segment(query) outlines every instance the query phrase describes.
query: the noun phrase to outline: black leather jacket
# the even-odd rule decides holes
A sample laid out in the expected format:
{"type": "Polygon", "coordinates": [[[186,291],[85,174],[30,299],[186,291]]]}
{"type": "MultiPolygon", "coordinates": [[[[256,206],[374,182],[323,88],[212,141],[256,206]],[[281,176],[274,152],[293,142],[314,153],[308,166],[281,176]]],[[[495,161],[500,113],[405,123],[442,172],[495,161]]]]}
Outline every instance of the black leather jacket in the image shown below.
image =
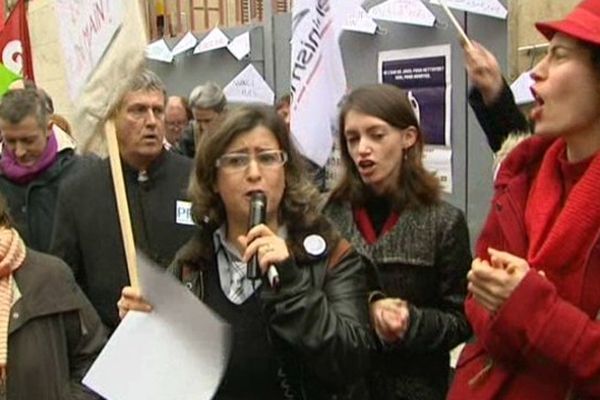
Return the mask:
{"type": "MultiPolygon", "coordinates": [[[[374,345],[373,337],[370,332],[367,303],[368,293],[376,279],[370,263],[353,250],[347,242],[324,232],[331,231],[328,221],[321,219],[312,229],[299,231],[288,225],[287,243],[292,257],[278,267],[281,283],[279,291],[274,291],[265,282],[260,288],[260,298],[268,326],[272,346],[277,347],[285,373],[280,384],[289,389],[279,397],[285,399],[365,399],[366,394],[363,377],[367,370],[369,354],[374,345]],[[302,244],[305,236],[317,233],[325,238],[328,250],[321,257],[313,257],[306,252],[302,244]]],[[[185,283],[199,298],[203,299],[205,274],[218,273],[212,237],[214,230],[205,226],[181,249],[169,270],[185,283]]]]}

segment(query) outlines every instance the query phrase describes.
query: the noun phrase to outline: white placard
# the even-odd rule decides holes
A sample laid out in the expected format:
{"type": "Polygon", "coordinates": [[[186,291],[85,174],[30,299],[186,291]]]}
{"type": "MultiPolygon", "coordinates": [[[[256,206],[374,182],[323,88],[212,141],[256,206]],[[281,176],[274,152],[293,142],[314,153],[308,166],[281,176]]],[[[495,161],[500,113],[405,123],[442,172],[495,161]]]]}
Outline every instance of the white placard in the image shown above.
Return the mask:
{"type": "MultiPolygon", "coordinates": [[[[479,14],[501,19],[506,19],[508,13],[506,8],[497,0],[445,0],[445,2],[449,8],[453,8],[459,10],[471,13],[479,14]]],[[[440,4],[440,0],[430,0],[430,4],[440,4]]]]}
{"type": "Polygon", "coordinates": [[[149,59],[169,63],[171,63],[173,59],[173,55],[170,50],[164,39],[160,39],[150,44],[146,47],[145,54],[147,59],[149,59]]]}
{"type": "Polygon", "coordinates": [[[70,97],[75,102],[89,77],[100,60],[123,21],[123,8],[120,0],[56,0],[55,6],[59,27],[60,39],[65,60],[70,97]]]}
{"type": "Polygon", "coordinates": [[[514,95],[516,104],[519,105],[530,103],[535,100],[533,95],[531,91],[531,87],[535,81],[531,77],[531,71],[526,71],[519,76],[511,85],[510,87],[514,95]]]}
{"type": "Polygon", "coordinates": [[[447,193],[452,193],[453,188],[452,171],[452,150],[449,148],[437,148],[429,146],[425,146],[423,162],[426,169],[436,175],[440,181],[443,191],[447,193]]]}
{"type": "Polygon", "coordinates": [[[175,56],[195,47],[198,43],[197,39],[191,32],[187,32],[182,38],[174,47],[172,50],[172,54],[175,56]]]}
{"type": "Polygon", "coordinates": [[[192,203],[188,201],[178,200],[177,199],[175,209],[175,220],[177,224],[188,225],[192,226],[194,223],[192,213],[192,203]]]}
{"type": "Polygon", "coordinates": [[[366,33],[370,34],[374,34],[378,27],[372,17],[360,6],[356,5],[353,9],[353,11],[348,14],[342,29],[346,30],[366,33]]]}
{"type": "Polygon", "coordinates": [[[205,38],[200,41],[194,50],[192,54],[197,54],[222,48],[226,47],[229,43],[229,39],[219,28],[215,28],[209,32],[205,38]]]}
{"type": "Polygon", "coordinates": [[[257,70],[251,63],[246,68],[239,73],[223,90],[228,102],[239,103],[256,103],[256,102],[273,105],[274,101],[274,93],[257,70]]]}
{"type": "Polygon", "coordinates": [[[130,312],[120,324],[84,378],[83,383],[102,396],[111,400],[162,400],[166,399],[189,400],[209,400],[214,396],[227,365],[230,349],[230,331],[228,326],[177,280],[162,269],[155,267],[144,257],[138,257],[138,264],[140,285],[143,289],[144,296],[154,308],[151,313],[130,312]]]}
{"type": "Polygon", "coordinates": [[[235,37],[227,46],[228,49],[237,60],[240,60],[250,53],[251,49],[250,44],[250,35],[248,31],[242,34],[235,37]]]}
{"type": "Polygon", "coordinates": [[[374,6],[367,13],[374,19],[384,20],[401,23],[432,27],[435,22],[435,17],[427,7],[419,0],[389,0],[381,4],[374,6]]]}

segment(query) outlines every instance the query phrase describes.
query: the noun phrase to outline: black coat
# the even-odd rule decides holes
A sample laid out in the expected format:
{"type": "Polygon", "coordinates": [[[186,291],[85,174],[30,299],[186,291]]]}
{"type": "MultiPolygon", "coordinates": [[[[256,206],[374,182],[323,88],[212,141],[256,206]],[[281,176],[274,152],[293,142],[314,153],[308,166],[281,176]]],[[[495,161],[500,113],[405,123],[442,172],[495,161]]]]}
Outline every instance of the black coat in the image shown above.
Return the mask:
{"type": "Polygon", "coordinates": [[[349,239],[359,252],[370,258],[376,266],[384,293],[390,297],[397,297],[409,302],[409,328],[402,340],[390,345],[385,345],[374,354],[374,366],[371,372],[369,385],[373,393],[372,398],[380,400],[444,400],[448,386],[449,372],[449,351],[469,337],[471,330],[464,313],[463,305],[467,290],[466,276],[472,260],[470,250],[468,230],[462,211],[442,201],[439,205],[413,210],[404,210],[393,228],[370,245],[365,242],[354,220],[352,209],[348,203],[331,203],[326,206],[325,213],[344,236],[349,239]]]}
{"type": "Polygon", "coordinates": [[[72,149],[65,149],[59,153],[54,163],[38,177],[26,184],[19,184],[12,181],[4,175],[0,175],[0,191],[7,200],[10,214],[13,219],[14,225],[28,247],[45,253],[49,250],[58,193],[60,185],[71,176],[87,164],[82,157],[75,155],[72,149]]]}
{"type": "Polygon", "coordinates": [[[71,271],[65,263],[54,257],[33,251],[28,249],[24,264],[13,274],[21,296],[12,307],[9,325],[6,400],[30,400],[34,399],[55,400],[90,400],[100,398],[81,385],[81,380],[106,342],[106,331],[92,306],[76,284],[71,271]]]}
{"type": "Polygon", "coordinates": [[[512,92],[505,80],[499,98],[495,100],[493,104],[485,105],[481,94],[477,89],[472,89],[469,95],[469,103],[475,113],[476,117],[486,136],[490,147],[494,153],[498,151],[509,134],[515,132],[529,132],[531,127],[528,121],[516,105],[512,92]]]}
{"type": "MultiPolygon", "coordinates": [[[[103,160],[66,184],[60,192],[57,206],[55,228],[52,238],[51,252],[69,263],[74,272],[76,279],[109,329],[113,330],[119,321],[116,305],[123,287],[129,283],[110,169],[108,160],[103,160]]],[[[168,266],[179,247],[187,241],[193,232],[193,226],[176,224],[176,201],[187,199],[186,190],[191,168],[191,160],[171,152],[164,151],[148,170],[147,181],[138,181],[138,172],[123,164],[124,176],[136,247],[144,252],[159,265],[168,266]]]]}

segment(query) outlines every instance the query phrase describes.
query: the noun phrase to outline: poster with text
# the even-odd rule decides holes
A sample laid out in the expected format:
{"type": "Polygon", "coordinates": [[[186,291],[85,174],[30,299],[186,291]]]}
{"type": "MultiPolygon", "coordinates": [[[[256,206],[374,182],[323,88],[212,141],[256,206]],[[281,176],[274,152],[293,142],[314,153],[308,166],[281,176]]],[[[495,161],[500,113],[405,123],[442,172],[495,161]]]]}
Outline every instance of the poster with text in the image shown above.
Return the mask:
{"type": "Polygon", "coordinates": [[[450,146],[451,86],[450,45],[441,45],[389,51],[379,53],[378,68],[379,82],[395,85],[407,91],[412,105],[419,119],[426,143],[430,145],[450,146]]]}
{"type": "Polygon", "coordinates": [[[78,98],[85,84],[97,65],[123,21],[124,7],[120,0],[57,0],[55,6],[57,18],[60,22],[59,27],[60,39],[64,56],[70,95],[73,102],[78,98]]]}

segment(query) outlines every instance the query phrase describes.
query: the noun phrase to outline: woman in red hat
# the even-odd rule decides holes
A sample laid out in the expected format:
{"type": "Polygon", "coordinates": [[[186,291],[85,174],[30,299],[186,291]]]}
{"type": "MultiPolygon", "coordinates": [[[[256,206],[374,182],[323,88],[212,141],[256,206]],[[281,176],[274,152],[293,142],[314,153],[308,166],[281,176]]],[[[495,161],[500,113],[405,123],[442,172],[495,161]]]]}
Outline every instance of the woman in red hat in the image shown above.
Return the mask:
{"type": "Polygon", "coordinates": [[[449,399],[597,399],[600,395],[600,213],[600,0],[586,0],[579,4],[564,20],[535,25],[550,41],[549,52],[531,73],[535,82],[532,88],[536,103],[531,113],[536,135],[520,144],[505,160],[497,176],[491,210],[476,247],[477,255],[468,274],[470,295],[464,307],[476,336],[476,342],[466,345],[458,364],[449,399]]]}

